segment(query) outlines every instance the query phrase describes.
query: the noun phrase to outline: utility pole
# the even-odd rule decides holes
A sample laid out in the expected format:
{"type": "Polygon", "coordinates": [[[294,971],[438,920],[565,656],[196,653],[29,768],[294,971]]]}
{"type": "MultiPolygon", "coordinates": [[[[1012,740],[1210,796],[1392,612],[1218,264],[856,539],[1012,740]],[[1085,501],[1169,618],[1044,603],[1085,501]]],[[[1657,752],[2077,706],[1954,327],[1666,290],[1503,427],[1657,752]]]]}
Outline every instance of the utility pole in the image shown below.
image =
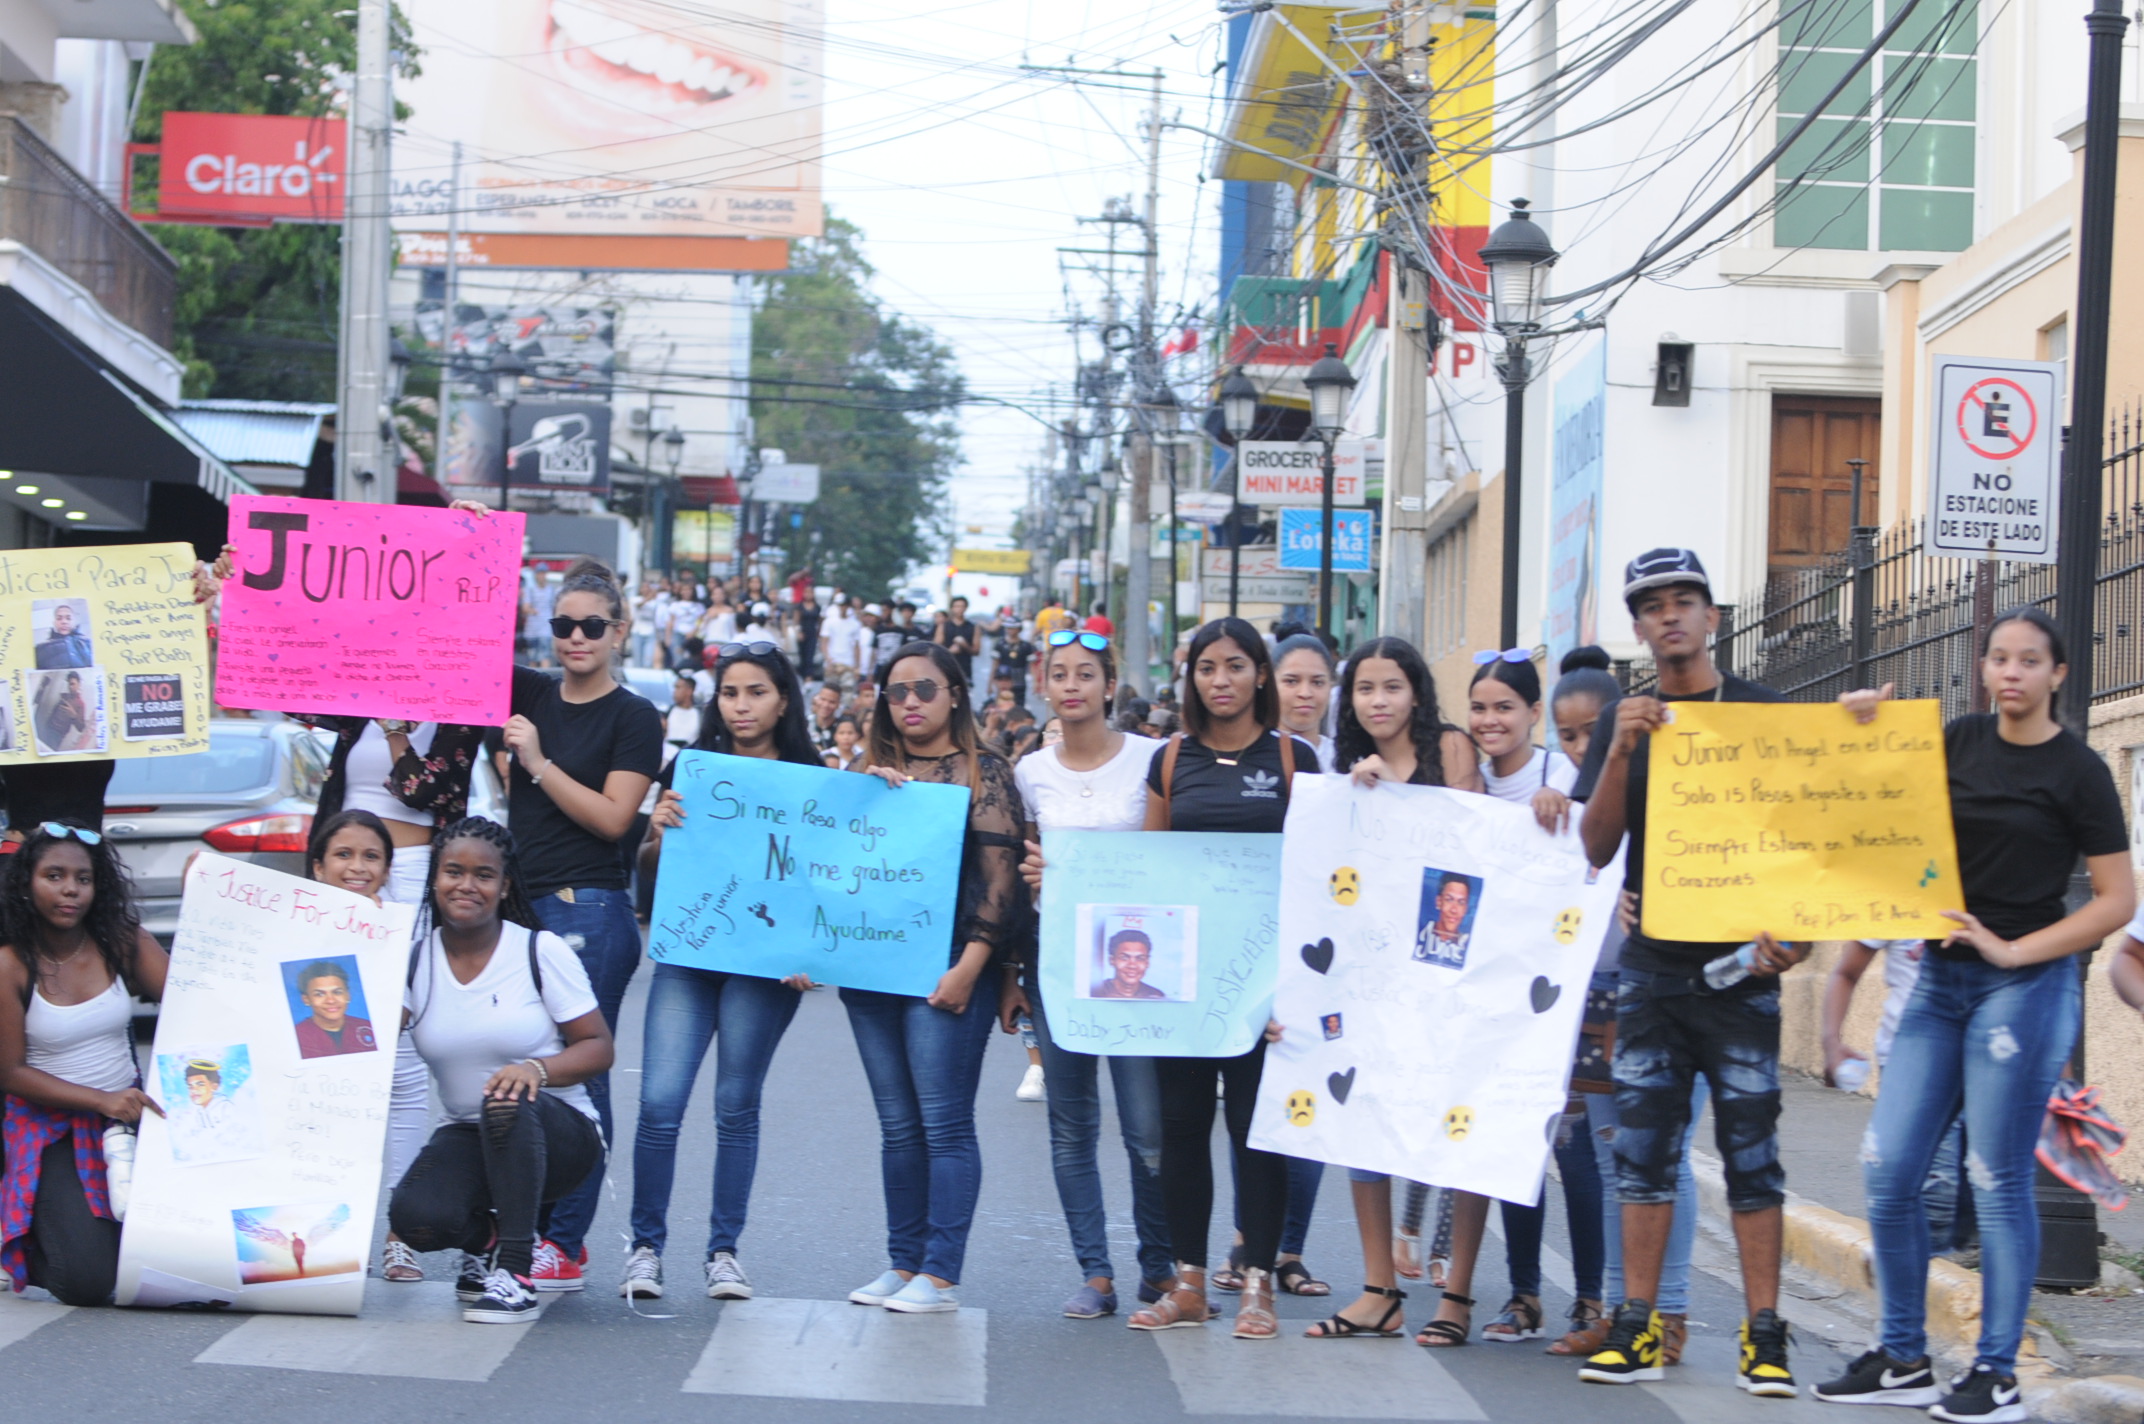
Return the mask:
{"type": "Polygon", "coordinates": [[[397,497],[389,413],[386,409],[389,342],[387,296],[389,268],[389,178],[392,107],[389,0],[357,0],[357,64],[352,93],[344,224],[336,493],[343,500],[392,503],[397,497]]]}
{"type": "Polygon", "coordinates": [[[1386,177],[1382,238],[1390,266],[1385,437],[1385,486],[1378,611],[1380,632],[1421,646],[1426,615],[1428,390],[1437,347],[1438,329],[1410,223],[1428,224],[1426,159],[1430,149],[1427,111],[1431,39],[1427,7],[1423,0],[1409,0],[1393,10],[1392,54],[1379,65],[1386,84],[1373,89],[1375,152],[1386,177]]]}
{"type": "MultiPolygon", "coordinates": [[[[444,488],[448,471],[447,463],[448,444],[452,429],[453,376],[457,373],[452,344],[457,298],[461,154],[462,144],[457,140],[452,143],[446,249],[442,287],[441,362],[439,372],[437,429],[435,437],[435,475],[444,488]]],[[[651,419],[647,450],[652,454],[653,424],[651,419]]]]}
{"type": "MultiPolygon", "coordinates": [[[[1136,461],[1125,461],[1133,485],[1130,494],[1126,606],[1123,633],[1124,677],[1133,688],[1149,691],[1153,659],[1149,633],[1149,612],[1152,599],[1152,527],[1151,486],[1156,475],[1157,447],[1151,432],[1145,432],[1137,442],[1143,446],[1136,461]]],[[[1151,74],[1151,95],[1147,127],[1147,181],[1143,220],[1145,242],[1142,298],[1138,321],[1133,390],[1135,425],[1144,432],[1148,418],[1139,411],[1161,382],[1154,327],[1158,294],[1158,198],[1161,124],[1162,72],[1157,68],[1151,74]]]]}

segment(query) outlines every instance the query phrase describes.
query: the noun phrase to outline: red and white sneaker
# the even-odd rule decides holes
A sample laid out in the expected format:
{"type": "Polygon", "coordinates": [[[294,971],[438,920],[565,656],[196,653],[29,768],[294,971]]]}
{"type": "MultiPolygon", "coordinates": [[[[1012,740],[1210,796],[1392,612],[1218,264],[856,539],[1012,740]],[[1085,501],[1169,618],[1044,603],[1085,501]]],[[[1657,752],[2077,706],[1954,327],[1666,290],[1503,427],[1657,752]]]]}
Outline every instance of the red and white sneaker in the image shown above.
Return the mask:
{"type": "Polygon", "coordinates": [[[551,1240],[539,1238],[535,1249],[530,1277],[536,1292],[565,1292],[582,1290],[585,1284],[582,1266],[587,1258],[584,1246],[578,1260],[569,1259],[551,1240]]]}

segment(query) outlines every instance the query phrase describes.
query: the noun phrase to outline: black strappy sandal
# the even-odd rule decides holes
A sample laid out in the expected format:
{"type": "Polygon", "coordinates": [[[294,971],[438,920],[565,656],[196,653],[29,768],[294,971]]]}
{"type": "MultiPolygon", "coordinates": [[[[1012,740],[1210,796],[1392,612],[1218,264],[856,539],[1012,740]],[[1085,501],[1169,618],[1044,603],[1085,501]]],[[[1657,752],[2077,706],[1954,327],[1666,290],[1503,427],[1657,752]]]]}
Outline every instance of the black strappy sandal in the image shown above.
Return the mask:
{"type": "Polygon", "coordinates": [[[1231,1249],[1226,1267],[1211,1273],[1208,1282],[1209,1289],[1218,1293],[1241,1293],[1245,1282],[1244,1271],[1245,1265],[1244,1248],[1239,1244],[1231,1249]]]}
{"type": "Polygon", "coordinates": [[[1274,1273],[1276,1285],[1284,1292],[1303,1297],[1325,1297],[1332,1293],[1328,1284],[1314,1277],[1299,1258],[1277,1264],[1274,1273]]]}
{"type": "Polygon", "coordinates": [[[1468,1345],[1471,1328],[1471,1310],[1476,1303],[1475,1299],[1446,1290],[1442,1294],[1442,1300],[1464,1305],[1470,1311],[1467,1324],[1436,1319],[1432,1319],[1414,1337],[1415,1344],[1427,1348],[1450,1348],[1468,1345]]]}
{"type": "Polygon", "coordinates": [[[1304,1337],[1314,1339],[1369,1338],[1404,1338],[1404,1291],[1395,1287],[1379,1287],[1365,1284],[1364,1293],[1385,1297],[1390,1303],[1376,1323],[1367,1326],[1351,1320],[1338,1313],[1308,1328],[1304,1337]]]}

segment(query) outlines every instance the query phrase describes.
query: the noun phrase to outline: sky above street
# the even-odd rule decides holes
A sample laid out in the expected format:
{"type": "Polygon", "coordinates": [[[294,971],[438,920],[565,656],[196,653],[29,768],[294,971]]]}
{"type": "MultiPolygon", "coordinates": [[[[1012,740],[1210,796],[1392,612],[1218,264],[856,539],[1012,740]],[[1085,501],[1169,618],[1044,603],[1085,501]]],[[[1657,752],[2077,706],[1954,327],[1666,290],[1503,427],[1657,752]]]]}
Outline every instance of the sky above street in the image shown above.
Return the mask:
{"type": "MultiPolygon", "coordinates": [[[[1141,130],[1153,68],[1164,70],[1163,117],[1210,129],[1222,94],[1223,18],[1211,5],[1115,0],[974,0],[923,13],[896,0],[832,0],[827,9],[824,191],[830,212],[860,224],[885,306],[932,327],[952,347],[972,391],[1010,403],[968,405],[960,417],[965,468],[953,483],[955,537],[1006,533],[1026,494],[1025,472],[1045,457],[1045,421],[1069,413],[1059,405],[1076,371],[1075,336],[1066,326],[1069,299],[1092,317],[1103,289],[1096,275],[1060,268],[1059,247],[1105,247],[1105,229],[1090,222],[1112,195],[1143,202],[1146,142],[1141,130]],[[1022,63],[1135,72],[1127,79],[1022,74],[1022,63]]],[[[1181,309],[1212,309],[1220,184],[1199,182],[1207,141],[1165,130],[1161,145],[1159,310],[1165,327],[1181,309]]],[[[1123,291],[1128,316],[1139,296],[1136,264],[1126,261],[1123,291]]],[[[1079,347],[1090,360],[1099,350],[1091,328],[1079,347]]],[[[1120,245],[1137,247],[1137,234],[1126,228],[1120,245]]]]}

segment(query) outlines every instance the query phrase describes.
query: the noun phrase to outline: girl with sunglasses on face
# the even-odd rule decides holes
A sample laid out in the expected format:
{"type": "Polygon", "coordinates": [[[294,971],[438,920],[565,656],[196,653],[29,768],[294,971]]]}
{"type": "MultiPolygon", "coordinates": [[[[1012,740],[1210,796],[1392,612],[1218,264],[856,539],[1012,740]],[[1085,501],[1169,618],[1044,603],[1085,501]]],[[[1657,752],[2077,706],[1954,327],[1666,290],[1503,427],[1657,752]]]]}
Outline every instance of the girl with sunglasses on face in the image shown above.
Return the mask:
{"type": "MultiPolygon", "coordinates": [[[[594,559],[581,559],[560,580],[548,630],[561,677],[519,666],[513,671],[511,715],[503,734],[512,758],[508,804],[525,891],[541,928],[561,938],[580,957],[607,1029],[613,1033],[622,1001],[639,958],[641,940],[619,843],[632,829],[645,794],[662,765],[664,724],[654,706],[619,683],[613,673],[629,629],[622,594],[609,569],[594,559]]],[[[583,1289],[583,1241],[602,1191],[602,1173],[596,1173],[548,1210],[532,1276],[539,1291],[583,1289]]],[[[608,1147],[614,1133],[607,1072],[596,1072],[585,1081],[608,1147]]]]}
{"type": "MultiPolygon", "coordinates": [[[[1042,690],[1062,738],[1019,762],[1015,773],[1025,812],[1027,852],[1021,869],[1032,892],[1040,895],[1042,833],[1055,830],[1138,831],[1145,825],[1148,796],[1145,777],[1160,742],[1111,727],[1108,716],[1117,690],[1110,640],[1101,633],[1061,630],[1047,635],[1042,690]]],[[[1097,1160],[1102,1118],[1098,1087],[1101,1058],[1055,1041],[1030,961],[1004,980],[1000,1002],[1001,1027],[1012,1033],[1021,1013],[1030,1014],[1040,1052],[1048,1104],[1053,1172],[1074,1250],[1087,1280],[1061,1307],[1066,1318],[1089,1319],[1115,1314],[1118,1302],[1107,1237],[1107,1217],[1097,1160]]],[[[1151,1302],[1176,1284],[1160,1187],[1161,1124],[1157,1081],[1149,1058],[1111,1056],[1108,1063],[1123,1141],[1130,1161],[1132,1214],[1137,1233],[1141,1302],[1151,1302]]]]}
{"type": "MultiPolygon", "coordinates": [[[[1234,1059],[1156,1057],[1163,1131],[1161,1179],[1177,1285],[1159,1300],[1132,1315],[1127,1324],[1142,1331],[1201,1326],[1215,1313],[1207,1302],[1206,1256],[1213,1204],[1212,1137],[1217,1071],[1224,1084],[1226,1127],[1235,1163],[1236,1213],[1244,1237],[1242,1298],[1233,1329],[1237,1339],[1269,1339],[1279,1333],[1272,1298],[1277,1253],[1288,1204],[1287,1157],[1250,1148],[1247,1139],[1265,1054],[1265,1039],[1234,1059]]],[[[1295,774],[1317,774],[1316,752],[1309,744],[1277,730],[1278,698],[1264,641],[1244,619],[1224,618],[1203,625],[1189,643],[1185,733],[1160,747],[1149,766],[1145,830],[1274,833],[1281,831],[1295,774]]]]}
{"type": "MultiPolygon", "coordinates": [[[[662,1259],[680,1126],[711,1038],[717,1050],[714,1106],[717,1144],[709,1234],[703,1268],[705,1292],[714,1299],[750,1299],[754,1289],[737,1258],[758,1156],[761,1091],[771,1060],[810,982],[803,974],[780,980],[659,962],[654,967],[646,1008],[640,1105],[635,1137],[631,1249],[618,1293],[628,1298],[659,1298],[663,1293],[662,1259]]],[[[714,668],[716,692],[693,750],[818,767],[796,671],[778,648],[764,640],[720,646],[714,668]]],[[[665,831],[684,824],[683,797],[673,787],[674,761],[659,778],[663,789],[639,855],[642,876],[654,881],[665,831]]]]}
{"type": "Polygon", "coordinates": [[[912,780],[965,785],[971,790],[948,968],[929,996],[917,997],[845,988],[841,990],[880,1120],[890,1268],[849,1294],[851,1302],[909,1313],[953,1311],[981,1177],[981,1157],[975,1131],[974,1104],[999,990],[999,959],[1011,949],[1022,911],[1017,872],[1022,830],[1020,797],[1010,765],[981,748],[968,688],[953,654],[937,644],[913,640],[898,647],[881,672],[884,691],[872,708],[867,771],[897,788],[912,780]]]}
{"type": "Polygon", "coordinates": [[[0,1180],[0,1261],[17,1291],[38,1284],[67,1306],[108,1304],[117,1278],[120,1232],[107,1181],[104,1143],[112,1123],[137,1124],[144,1111],[163,1111],[141,1088],[131,1038],[132,996],[160,1000],[170,961],[158,942],[140,927],[130,883],[111,847],[98,832],[47,821],[34,828],[0,870],[0,1056],[0,1090],[5,1092],[5,1165],[0,1180]]]}

